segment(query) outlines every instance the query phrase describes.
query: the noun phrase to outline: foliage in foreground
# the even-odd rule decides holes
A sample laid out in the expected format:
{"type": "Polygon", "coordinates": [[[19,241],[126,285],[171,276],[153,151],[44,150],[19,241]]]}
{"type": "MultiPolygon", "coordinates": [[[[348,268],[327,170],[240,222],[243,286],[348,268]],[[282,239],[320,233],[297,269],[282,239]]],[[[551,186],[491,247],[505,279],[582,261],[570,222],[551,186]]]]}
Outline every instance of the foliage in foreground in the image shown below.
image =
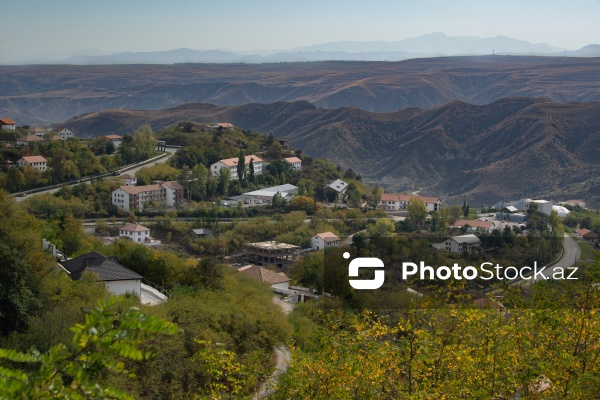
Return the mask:
{"type": "Polygon", "coordinates": [[[148,359],[152,354],[142,352],[137,345],[154,333],[174,334],[178,329],[176,325],[152,316],[142,314],[136,307],[122,308],[121,298],[112,297],[87,314],[85,324],[78,324],[71,328],[74,334],[72,339],[74,347],[70,349],[64,344],[55,345],[47,352],[42,354],[34,350],[25,353],[8,349],[0,349],[0,358],[14,363],[24,363],[31,364],[33,371],[25,372],[6,362],[0,369],[0,398],[34,398],[38,399],[51,398],[79,399],[86,398],[106,398],[127,399],[131,398],[126,393],[100,384],[97,379],[107,372],[128,374],[123,359],[138,360],[148,359]],[[33,368],[39,364],[38,370],[33,368]]]}

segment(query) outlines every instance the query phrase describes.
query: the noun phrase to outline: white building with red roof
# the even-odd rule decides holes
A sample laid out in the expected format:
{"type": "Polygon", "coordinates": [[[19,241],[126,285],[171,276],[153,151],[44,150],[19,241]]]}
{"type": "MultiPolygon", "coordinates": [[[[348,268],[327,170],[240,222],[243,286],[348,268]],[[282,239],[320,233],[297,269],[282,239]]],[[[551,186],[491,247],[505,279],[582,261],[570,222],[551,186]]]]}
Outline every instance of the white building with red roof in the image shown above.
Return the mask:
{"type": "MultiPolygon", "coordinates": [[[[218,177],[222,168],[228,168],[230,172],[231,179],[238,179],[237,169],[239,158],[235,156],[235,158],[224,159],[220,160],[215,163],[211,165],[210,169],[212,176],[218,177]]],[[[254,169],[254,174],[257,175],[261,174],[263,171],[263,160],[255,155],[246,155],[245,158],[245,165],[249,168],[251,161],[254,169]]]]}
{"type": "Polygon", "coordinates": [[[43,172],[47,170],[47,161],[44,157],[40,156],[25,156],[17,161],[17,165],[22,168],[28,167],[36,169],[43,172]]]}
{"type": "Polygon", "coordinates": [[[301,165],[302,161],[300,158],[296,157],[286,157],[288,158],[284,158],[283,160],[290,164],[294,170],[301,170],[301,165]]]}
{"type": "Polygon", "coordinates": [[[13,120],[9,118],[0,118],[0,129],[4,131],[15,131],[16,127],[16,122],[13,120]]]}
{"type": "Polygon", "coordinates": [[[134,223],[127,223],[119,229],[119,238],[127,238],[137,243],[143,243],[152,240],[151,236],[151,232],[150,228],[134,223]]]}
{"type": "Polygon", "coordinates": [[[63,126],[60,126],[53,131],[56,132],[58,136],[64,139],[73,138],[76,136],[72,131],[63,126]]]}
{"type": "Polygon", "coordinates": [[[324,232],[317,234],[311,238],[311,248],[318,250],[323,250],[330,247],[336,247],[340,246],[341,242],[340,238],[332,232],[324,232]]]}
{"type": "Polygon", "coordinates": [[[126,211],[134,209],[144,210],[144,208],[161,206],[170,207],[183,203],[184,197],[184,189],[182,185],[175,181],[169,181],[156,184],[140,186],[121,186],[112,192],[112,204],[126,211]]]}
{"type": "Polygon", "coordinates": [[[440,198],[434,197],[421,196],[409,194],[400,194],[382,193],[380,203],[379,201],[378,207],[388,211],[397,211],[406,209],[407,207],[413,199],[417,199],[422,200],[425,204],[427,211],[438,211],[441,207],[442,202],[440,198]]]}

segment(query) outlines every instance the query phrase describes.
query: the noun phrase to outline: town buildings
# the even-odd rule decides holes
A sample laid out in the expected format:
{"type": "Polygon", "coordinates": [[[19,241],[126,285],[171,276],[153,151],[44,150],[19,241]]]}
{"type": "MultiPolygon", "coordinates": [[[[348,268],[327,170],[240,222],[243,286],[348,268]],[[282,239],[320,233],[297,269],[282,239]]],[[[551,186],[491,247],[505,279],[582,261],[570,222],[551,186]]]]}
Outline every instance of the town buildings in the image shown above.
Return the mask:
{"type": "Polygon", "coordinates": [[[168,181],[156,184],[140,186],[121,186],[112,192],[112,204],[126,211],[137,209],[142,210],[149,207],[173,207],[184,202],[184,189],[182,185],[175,181],[168,181]]]}

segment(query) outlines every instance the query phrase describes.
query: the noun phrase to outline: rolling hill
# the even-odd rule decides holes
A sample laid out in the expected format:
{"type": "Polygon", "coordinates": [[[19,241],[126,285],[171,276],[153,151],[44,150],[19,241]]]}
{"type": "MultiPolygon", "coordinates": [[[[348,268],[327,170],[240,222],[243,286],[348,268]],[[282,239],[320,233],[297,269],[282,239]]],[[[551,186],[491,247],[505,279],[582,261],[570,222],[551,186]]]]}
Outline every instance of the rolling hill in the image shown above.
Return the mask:
{"type": "Polygon", "coordinates": [[[206,102],[224,106],[260,103],[306,101],[322,108],[354,107],[374,112],[393,112],[410,107],[431,108],[456,100],[474,104],[487,104],[506,97],[544,97],[556,102],[583,102],[600,101],[600,58],[505,56],[489,56],[425,58],[394,62],[331,62],[243,64],[113,65],[64,65],[0,66],[0,115],[11,117],[20,124],[43,126],[61,122],[77,115],[115,108],[158,110],[190,102],[206,102]]]}
{"type": "Polygon", "coordinates": [[[421,193],[444,196],[449,201],[460,201],[465,194],[473,204],[490,204],[503,199],[514,199],[525,196],[545,196],[553,199],[582,198],[592,206],[600,206],[600,177],[596,174],[600,161],[600,103],[556,103],[544,98],[513,97],[502,99],[486,105],[477,105],[454,101],[429,109],[410,108],[391,113],[375,113],[355,108],[321,109],[307,102],[253,104],[231,107],[191,103],[168,109],[153,111],[115,110],[92,113],[69,120],[65,124],[69,128],[92,136],[132,131],[142,123],[150,123],[155,130],[185,120],[207,123],[228,121],[239,127],[291,138],[292,144],[312,156],[329,158],[345,168],[352,168],[373,182],[379,182],[390,191],[423,189],[421,193]]]}

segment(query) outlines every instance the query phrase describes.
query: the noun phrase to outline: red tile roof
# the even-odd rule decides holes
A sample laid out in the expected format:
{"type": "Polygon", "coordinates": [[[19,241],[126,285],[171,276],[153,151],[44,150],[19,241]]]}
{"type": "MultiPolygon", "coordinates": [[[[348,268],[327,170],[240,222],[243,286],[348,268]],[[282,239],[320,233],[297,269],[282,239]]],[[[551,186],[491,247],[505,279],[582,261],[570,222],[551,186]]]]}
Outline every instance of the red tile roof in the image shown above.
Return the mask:
{"type": "Polygon", "coordinates": [[[123,138],[122,136],[116,135],[108,135],[104,136],[105,138],[113,140],[119,140],[123,138]]]}
{"type": "Polygon", "coordinates": [[[470,220],[469,220],[458,220],[454,223],[453,227],[459,227],[459,228],[464,226],[467,225],[473,228],[479,228],[486,229],[486,230],[491,228],[493,224],[493,221],[470,220]]]}
{"type": "Polygon", "coordinates": [[[16,122],[13,120],[9,118],[0,118],[0,123],[4,125],[16,125],[16,122]]]}
{"type": "Polygon", "coordinates": [[[252,265],[247,265],[237,270],[251,277],[262,281],[272,285],[276,284],[290,281],[291,279],[287,277],[284,273],[277,273],[273,271],[263,267],[252,265]]]}
{"type": "Polygon", "coordinates": [[[338,236],[331,232],[322,232],[324,233],[320,233],[316,234],[316,236],[322,239],[326,242],[339,241],[340,239],[338,236]]]}
{"type": "Polygon", "coordinates": [[[301,162],[302,160],[297,157],[287,157],[289,158],[284,158],[284,160],[290,163],[301,162]]]}
{"type": "Polygon", "coordinates": [[[150,231],[150,228],[148,228],[139,224],[129,223],[121,227],[120,230],[130,231],[139,232],[146,231],[150,231]]]}
{"type": "MultiPolygon", "coordinates": [[[[240,157],[234,157],[236,158],[223,159],[219,161],[223,163],[228,166],[237,166],[238,161],[240,157]]],[[[255,155],[247,155],[249,156],[245,156],[245,164],[249,164],[251,159],[252,159],[253,162],[260,162],[264,161],[255,155]]]]}
{"type": "Polygon", "coordinates": [[[47,161],[44,157],[40,156],[25,156],[23,157],[22,157],[26,162],[31,164],[37,162],[47,162],[47,161]]]}

